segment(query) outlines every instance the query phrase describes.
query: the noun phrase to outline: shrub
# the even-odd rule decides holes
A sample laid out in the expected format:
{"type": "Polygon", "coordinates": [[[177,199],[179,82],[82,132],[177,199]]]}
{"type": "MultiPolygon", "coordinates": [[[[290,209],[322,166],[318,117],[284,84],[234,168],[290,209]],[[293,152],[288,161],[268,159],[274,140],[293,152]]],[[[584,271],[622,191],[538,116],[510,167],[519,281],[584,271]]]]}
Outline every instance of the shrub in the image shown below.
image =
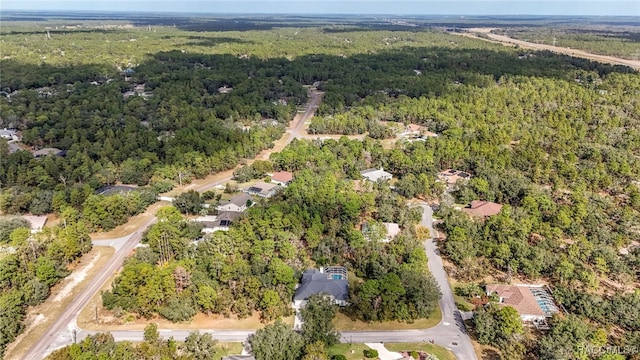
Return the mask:
{"type": "Polygon", "coordinates": [[[410,356],[417,360],[421,359],[420,358],[420,356],[418,352],[417,351],[413,351],[409,353],[410,356]]]}
{"type": "Polygon", "coordinates": [[[377,350],[371,349],[366,349],[362,351],[365,358],[376,358],[378,357],[378,353],[377,350]]]}
{"type": "Polygon", "coordinates": [[[338,355],[334,355],[330,358],[333,360],[347,360],[346,356],[341,354],[336,354],[338,355]]]}
{"type": "Polygon", "coordinates": [[[455,302],[457,308],[462,311],[472,311],[473,309],[473,308],[470,304],[461,302],[455,302]]]}

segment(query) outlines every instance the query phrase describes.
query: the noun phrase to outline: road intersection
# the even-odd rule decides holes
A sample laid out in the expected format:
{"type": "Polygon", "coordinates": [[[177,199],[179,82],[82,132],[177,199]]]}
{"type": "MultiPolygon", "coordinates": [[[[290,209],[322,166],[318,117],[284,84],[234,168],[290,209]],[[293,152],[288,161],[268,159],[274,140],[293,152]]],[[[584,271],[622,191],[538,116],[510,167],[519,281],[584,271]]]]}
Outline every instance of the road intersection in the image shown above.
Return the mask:
{"type": "MultiPolygon", "coordinates": [[[[436,327],[422,330],[378,331],[352,331],[342,332],[341,342],[348,343],[401,342],[432,342],[451,350],[460,360],[475,360],[476,356],[464,326],[461,315],[456,306],[442,261],[437,251],[433,239],[428,239],[425,243],[425,249],[428,259],[429,269],[439,285],[443,295],[439,302],[442,313],[442,320],[436,327]]],[[[120,238],[94,241],[95,246],[112,246],[117,250],[105,267],[72,302],[33,348],[25,355],[24,360],[39,360],[56,349],[81,340],[97,332],[78,328],[77,319],[80,312],[100,290],[112,274],[119,270],[124,260],[138,244],[147,228],[156,221],[154,216],[133,233],[120,238]]],[[[293,139],[302,137],[301,132],[305,123],[314,113],[323,94],[318,92],[310,92],[311,99],[304,114],[299,114],[292,122],[287,131],[289,135],[280,147],[288,145],[293,139]]],[[[247,330],[233,330],[199,329],[200,333],[209,333],[219,341],[230,342],[243,342],[255,331],[247,330]]],[[[143,341],[144,332],[140,330],[116,330],[110,332],[116,341],[143,341]]],[[[192,330],[174,329],[160,329],[160,335],[164,338],[172,337],[177,340],[184,340],[192,330]]],[[[434,234],[432,215],[432,208],[422,203],[423,212],[421,224],[429,229],[431,234],[434,234]]],[[[230,176],[198,187],[196,191],[205,191],[230,180],[230,176]]]]}

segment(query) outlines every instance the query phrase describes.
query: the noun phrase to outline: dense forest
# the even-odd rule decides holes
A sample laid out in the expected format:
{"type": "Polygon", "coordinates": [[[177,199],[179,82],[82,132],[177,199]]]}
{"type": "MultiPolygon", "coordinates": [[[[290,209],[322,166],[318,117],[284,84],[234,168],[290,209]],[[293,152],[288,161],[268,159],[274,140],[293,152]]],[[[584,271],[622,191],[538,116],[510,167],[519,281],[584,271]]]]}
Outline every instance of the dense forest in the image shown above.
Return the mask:
{"type": "MultiPolygon", "coordinates": [[[[513,317],[509,312],[490,308],[481,311],[474,330],[477,341],[498,347],[504,358],[583,359],[585,346],[618,345],[640,348],[640,298],[637,291],[640,266],[640,75],[633,70],[545,52],[529,52],[423,29],[395,31],[332,27],[284,28],[260,31],[195,32],[161,26],[88,30],[66,28],[49,34],[43,29],[4,28],[0,112],[0,126],[19,129],[26,150],[57,147],[67,154],[36,159],[29,151],[14,151],[0,138],[0,213],[73,213],[67,224],[85,224],[82,231],[112,228],[148,205],[158,192],[168,191],[180,178],[188,180],[232,168],[271,145],[306,98],[305,86],[314,85],[325,93],[309,132],[369,135],[363,140],[295,141],[259,169],[250,166],[236,173],[247,178],[264,176],[266,169],[294,171],[296,180],[277,196],[254,207],[228,231],[200,237],[199,230],[174,208],[163,209],[143,239],[150,247],[138,249],[102,300],[115,313],[131,312],[144,317],[160,316],[175,321],[188,320],[198,312],[245,317],[258,310],[266,321],[285,316],[300,272],[311,266],[345,265],[352,273],[350,316],[368,321],[407,320],[430,316],[439,293],[426,268],[421,239],[415,227],[421,213],[405,205],[408,198],[419,197],[439,202],[444,255],[454,266],[452,276],[465,283],[480,284],[489,276],[548,282],[568,315],[551,321],[551,330],[534,338],[520,327],[480,328],[513,317]],[[440,136],[423,141],[384,143],[378,140],[393,136],[386,122],[419,124],[440,136]],[[404,232],[389,244],[365,240],[359,225],[368,222],[399,222],[404,232]],[[504,204],[501,213],[482,222],[472,220],[454,208],[478,199],[504,204]],[[435,175],[448,167],[470,172],[471,180],[446,194],[435,175]],[[392,186],[359,182],[361,169],[383,167],[398,179],[392,186]],[[95,189],[115,183],[135,184],[146,189],[129,195],[95,196],[95,189]]],[[[6,320],[24,315],[23,284],[39,277],[28,248],[0,259],[31,270],[9,272],[1,293],[16,310],[6,320]]],[[[55,270],[87,249],[57,258],[43,245],[42,255],[55,270]]],[[[22,244],[16,224],[1,224],[0,241],[22,244]]],[[[51,277],[41,272],[39,281],[57,280],[64,270],[51,277]]],[[[67,230],[60,228],[46,239],[56,238],[67,230]]]]}
{"type": "Polygon", "coordinates": [[[47,299],[51,287],[69,274],[76,260],[91,249],[91,244],[86,225],[79,219],[79,214],[69,207],[63,214],[63,225],[46,229],[38,234],[32,235],[29,226],[20,220],[8,220],[0,219],[0,244],[8,243],[13,250],[7,253],[3,252],[0,261],[0,355],[4,352],[5,347],[24,329],[23,321],[28,307],[38,305],[47,299]]]}
{"type": "Polygon", "coordinates": [[[90,335],[78,343],[73,344],[53,352],[45,359],[52,360],[108,359],[169,359],[192,360],[210,360],[215,358],[220,359],[223,352],[218,346],[218,342],[211,335],[206,333],[202,334],[197,331],[191,332],[184,341],[177,341],[172,338],[167,340],[162,339],[156,324],[152,323],[145,327],[143,341],[139,343],[125,342],[116,342],[110,333],[99,333],[95,335],[90,335]]]}
{"type": "Polygon", "coordinates": [[[348,311],[353,316],[372,321],[395,319],[408,320],[430,317],[440,293],[434,280],[426,271],[426,257],[414,225],[420,220],[420,210],[406,206],[404,197],[392,192],[387,185],[373,185],[356,190],[351,179],[359,179],[359,168],[369,166],[365,157],[365,147],[380,147],[372,142],[363,143],[346,139],[318,144],[298,140],[283,152],[274,155],[274,169],[294,170],[295,163],[305,164],[305,170],[297,172],[295,181],[282,193],[265,204],[251,208],[244,219],[226,232],[216,232],[195,243],[199,229],[184,219],[174,207],[165,208],[157,215],[161,221],[150,228],[143,240],[150,248],[140,250],[127,262],[121,275],[115,280],[112,290],[103,294],[103,305],[117,313],[132,312],[148,317],[158,314],[172,321],[186,321],[198,312],[246,317],[258,310],[266,322],[289,314],[291,298],[301,272],[311,266],[342,265],[353,271],[352,306],[348,311]],[[358,226],[363,221],[397,222],[406,230],[392,242],[366,241],[358,226]],[[371,308],[374,298],[383,305],[371,308]]]}

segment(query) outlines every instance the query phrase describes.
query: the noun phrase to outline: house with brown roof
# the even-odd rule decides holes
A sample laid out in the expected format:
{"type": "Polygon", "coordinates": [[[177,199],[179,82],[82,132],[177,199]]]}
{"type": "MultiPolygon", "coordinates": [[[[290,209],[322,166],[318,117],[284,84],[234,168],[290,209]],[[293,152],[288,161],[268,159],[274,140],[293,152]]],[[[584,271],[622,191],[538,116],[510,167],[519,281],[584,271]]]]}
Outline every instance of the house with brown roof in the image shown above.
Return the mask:
{"type": "Polygon", "coordinates": [[[471,174],[467,172],[457,170],[453,169],[449,169],[442,171],[437,174],[438,181],[445,182],[448,188],[451,189],[457,184],[462,181],[467,181],[471,178],[471,174]]]}
{"type": "Polygon", "coordinates": [[[475,200],[471,202],[469,207],[461,209],[462,211],[470,215],[475,217],[484,218],[496,215],[501,211],[503,205],[492,202],[486,201],[475,200]]]}
{"type": "Polygon", "coordinates": [[[502,306],[511,306],[518,312],[523,322],[527,322],[537,324],[544,323],[546,318],[548,318],[559,312],[559,310],[550,292],[545,285],[538,285],[520,284],[514,285],[496,284],[486,285],[486,292],[488,296],[495,295],[499,298],[498,304],[502,306]]]}
{"type": "Polygon", "coordinates": [[[293,175],[291,172],[285,171],[275,172],[271,177],[271,182],[272,182],[278,185],[286,187],[293,179],[293,175]]]}

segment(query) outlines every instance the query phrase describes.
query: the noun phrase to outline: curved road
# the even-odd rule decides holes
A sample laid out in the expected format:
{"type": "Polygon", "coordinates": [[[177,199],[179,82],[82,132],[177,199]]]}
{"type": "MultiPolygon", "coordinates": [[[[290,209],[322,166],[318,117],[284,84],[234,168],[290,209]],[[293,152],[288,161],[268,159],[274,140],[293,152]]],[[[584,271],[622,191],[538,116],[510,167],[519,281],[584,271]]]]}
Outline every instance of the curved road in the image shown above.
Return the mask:
{"type": "MultiPolygon", "coordinates": [[[[461,360],[473,360],[477,358],[469,337],[465,330],[461,315],[455,305],[454,297],[448,282],[448,278],[444,268],[442,260],[438,254],[435,243],[430,239],[425,242],[425,249],[428,259],[429,269],[438,283],[443,295],[439,302],[442,313],[442,321],[433,328],[422,330],[382,331],[374,331],[342,332],[341,342],[346,343],[387,342],[426,342],[431,341],[450,350],[461,360]]],[[[232,330],[198,329],[203,333],[209,333],[219,341],[242,342],[254,331],[248,330],[232,330]]],[[[143,330],[128,331],[117,330],[111,332],[117,341],[143,341],[143,330]]],[[[431,206],[421,205],[423,212],[421,224],[426,227],[434,234],[431,206]]],[[[164,329],[159,332],[165,338],[172,337],[177,340],[184,340],[192,330],[174,330],[164,329]]],[[[89,331],[78,331],[78,340],[97,332],[89,331]]]]}
{"type": "MultiPolygon", "coordinates": [[[[457,309],[443,264],[432,238],[424,242],[429,269],[438,283],[443,295],[439,303],[442,313],[442,321],[435,327],[423,330],[342,332],[341,341],[347,343],[386,342],[423,342],[432,341],[451,350],[460,360],[472,360],[477,359],[469,338],[465,330],[460,313],[457,309]]],[[[95,277],[79,296],[78,295],[35,346],[23,358],[30,360],[39,360],[54,350],[74,342],[73,335],[79,341],[96,332],[79,329],[76,321],[79,313],[100,289],[112,274],[120,268],[125,258],[139,242],[144,231],[156,221],[153,217],[131,235],[117,239],[93,241],[96,245],[113,246],[116,252],[103,271],[95,277]]],[[[284,147],[296,138],[305,137],[301,133],[306,120],[312,116],[317,108],[322,96],[321,92],[310,92],[311,99],[305,112],[296,116],[286,132],[291,135],[277,147],[284,147]]],[[[210,333],[215,338],[221,341],[243,342],[254,331],[248,330],[232,330],[198,329],[202,332],[210,333]]],[[[143,341],[143,330],[123,331],[111,331],[116,341],[143,341]]],[[[162,337],[172,337],[178,340],[184,340],[192,330],[179,330],[163,329],[159,331],[162,337]]],[[[424,203],[421,224],[429,229],[433,235],[432,208],[424,203]]],[[[197,191],[205,191],[232,178],[228,177],[198,187],[197,191]]],[[[274,152],[275,148],[266,153],[274,152]]]]}
{"type": "MultiPolygon", "coordinates": [[[[74,341],[73,336],[80,340],[90,333],[77,328],[77,317],[80,312],[103,286],[110,276],[120,268],[124,260],[133,250],[140,241],[145,230],[155,222],[156,218],[151,218],[132,234],[117,239],[99,240],[92,241],[94,245],[115,247],[116,251],[113,256],[105,266],[102,272],[94,277],[91,281],[63,312],[36,345],[29,350],[23,358],[30,360],[39,360],[55,349],[68,345],[74,341]]],[[[275,147],[262,153],[262,157],[267,157],[278,148],[284,148],[296,138],[300,138],[305,123],[315,112],[322,98],[323,92],[312,90],[309,92],[310,100],[303,115],[298,113],[290,123],[287,130],[288,136],[275,147]]],[[[199,186],[196,190],[202,192],[209,190],[217,185],[231,180],[232,175],[213,182],[199,186]]],[[[246,334],[230,331],[228,336],[239,336],[243,334],[242,340],[246,339],[246,334]]],[[[128,339],[126,334],[121,334],[115,339],[128,339]]],[[[172,332],[164,330],[160,333],[172,332]]],[[[176,335],[176,338],[181,338],[181,335],[176,335]]],[[[120,333],[115,331],[113,336],[120,333]]],[[[134,339],[136,335],[131,335],[134,339]]],[[[188,334],[188,330],[184,335],[188,334]]]]}

